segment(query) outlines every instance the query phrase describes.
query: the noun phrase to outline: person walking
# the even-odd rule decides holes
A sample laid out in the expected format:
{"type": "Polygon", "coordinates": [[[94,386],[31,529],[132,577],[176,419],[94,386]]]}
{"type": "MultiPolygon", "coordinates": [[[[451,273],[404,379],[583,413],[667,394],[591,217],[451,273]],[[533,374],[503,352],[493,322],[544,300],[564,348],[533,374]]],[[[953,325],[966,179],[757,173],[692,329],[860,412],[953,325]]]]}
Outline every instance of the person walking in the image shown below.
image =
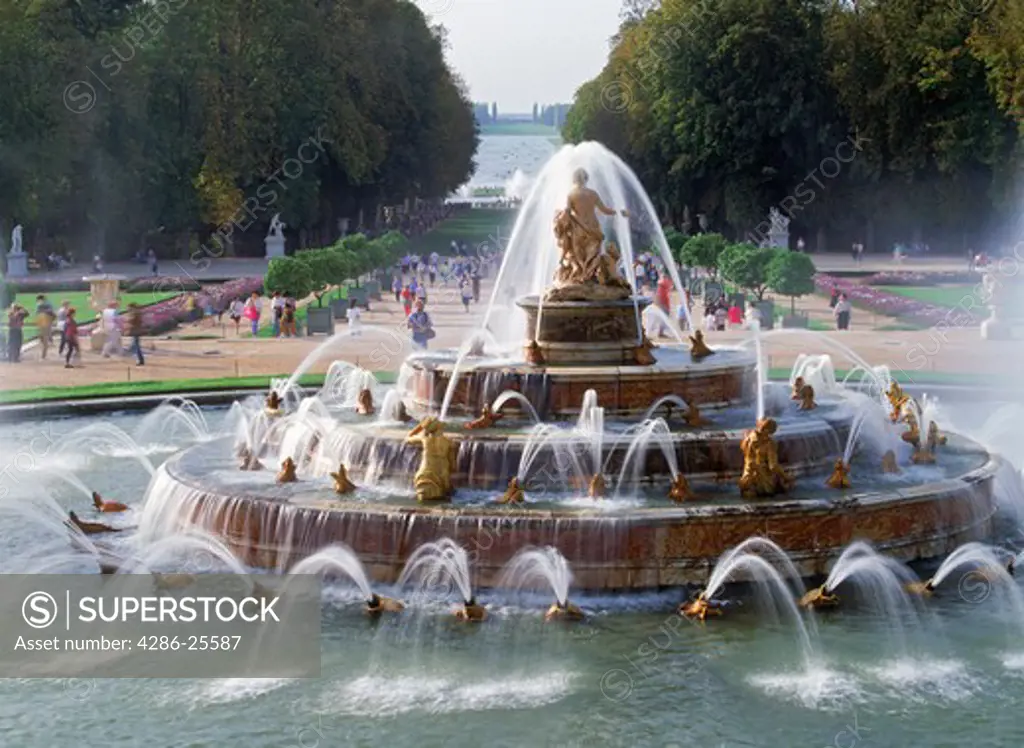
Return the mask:
{"type": "Polygon", "coordinates": [[[428,348],[428,341],[436,336],[431,320],[425,309],[425,303],[421,300],[417,300],[415,304],[415,311],[408,317],[407,326],[411,329],[413,342],[418,346],[424,349],[428,348]]]}
{"type": "Polygon", "coordinates": [[[829,305],[830,309],[834,309],[839,300],[840,292],[837,286],[833,286],[833,288],[830,294],[829,305]]]}
{"type": "Polygon", "coordinates": [[[9,363],[19,363],[21,359],[21,350],[23,343],[23,336],[24,320],[28,315],[28,311],[18,303],[13,303],[8,312],[8,349],[7,358],[9,363]]]}
{"type": "Polygon", "coordinates": [[[834,309],[834,314],[836,322],[837,330],[848,330],[851,316],[852,306],[845,294],[841,294],[837,303],[834,309]]]}
{"type": "Polygon", "coordinates": [[[284,300],[284,305],[282,311],[282,327],[284,336],[288,338],[297,337],[297,301],[288,295],[284,300]]]}
{"type": "Polygon", "coordinates": [[[58,353],[58,357],[63,356],[65,351],[66,343],[65,331],[67,319],[68,310],[70,306],[70,301],[63,300],[56,314],[56,323],[60,338],[58,353]]]}
{"type": "Polygon", "coordinates": [[[401,296],[405,317],[408,318],[412,311],[413,297],[411,287],[407,284],[402,291],[401,296]]]}
{"type": "Polygon", "coordinates": [[[141,367],[145,365],[145,360],[141,343],[141,338],[143,327],[143,323],[142,312],[136,303],[133,302],[128,305],[125,321],[125,327],[126,335],[131,339],[131,344],[130,351],[136,356],[137,366],[141,367]]]}
{"type": "Polygon", "coordinates": [[[349,300],[349,307],[346,311],[346,316],[351,336],[360,336],[362,328],[361,313],[355,298],[349,300]]]}
{"type": "Polygon", "coordinates": [[[154,277],[158,276],[158,260],[155,252],[151,247],[147,254],[147,258],[150,266],[151,272],[154,277]]]}
{"type": "Polygon", "coordinates": [[[243,316],[250,321],[252,337],[256,337],[259,331],[259,327],[262,309],[262,302],[258,292],[254,291],[250,297],[245,303],[243,310],[243,316]]]}
{"type": "Polygon", "coordinates": [[[237,338],[240,334],[240,324],[244,311],[244,303],[241,299],[237,298],[232,301],[230,306],[229,315],[234,324],[237,338]]]}
{"type": "Polygon", "coordinates": [[[101,318],[102,329],[106,336],[106,340],[102,350],[102,354],[104,358],[110,358],[112,353],[121,353],[120,333],[118,315],[118,305],[116,301],[111,301],[103,311],[101,318]]]}
{"type": "Polygon", "coordinates": [[[478,269],[473,271],[471,278],[473,293],[473,299],[476,303],[480,301],[481,277],[478,269]]]}
{"type": "Polygon", "coordinates": [[[392,291],[393,291],[396,303],[401,303],[402,288],[402,284],[401,280],[398,276],[394,276],[392,284],[392,291]]]}
{"type": "Polygon", "coordinates": [[[52,329],[55,318],[55,314],[52,306],[45,296],[41,294],[36,297],[36,321],[41,348],[41,357],[44,361],[52,344],[52,329]]]}
{"type": "Polygon", "coordinates": [[[753,300],[750,300],[748,307],[748,311],[746,315],[746,325],[747,329],[760,328],[763,324],[763,315],[761,311],[753,300]]]}
{"type": "Polygon", "coordinates": [[[75,318],[76,310],[74,307],[69,307],[67,311],[65,330],[66,353],[65,368],[70,369],[75,368],[71,363],[72,359],[78,357],[79,351],[78,325],[75,318]]]}
{"type": "Polygon", "coordinates": [[[467,280],[463,280],[461,284],[461,298],[466,312],[469,313],[470,309],[470,304],[473,299],[473,295],[471,285],[467,280]]]}
{"type": "Polygon", "coordinates": [[[281,338],[282,325],[285,303],[284,299],[279,291],[275,291],[272,296],[271,304],[272,312],[272,336],[275,338],[281,338]]]}

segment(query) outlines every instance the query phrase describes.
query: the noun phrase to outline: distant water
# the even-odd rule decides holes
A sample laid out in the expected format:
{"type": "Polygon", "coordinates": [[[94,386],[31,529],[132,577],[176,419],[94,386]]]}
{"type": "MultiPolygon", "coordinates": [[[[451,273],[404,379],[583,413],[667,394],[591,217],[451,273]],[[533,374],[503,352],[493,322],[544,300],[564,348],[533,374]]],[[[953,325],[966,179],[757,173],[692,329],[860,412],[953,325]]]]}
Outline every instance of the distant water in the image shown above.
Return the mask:
{"type": "Polygon", "coordinates": [[[493,135],[482,137],[475,161],[477,165],[476,172],[469,183],[468,188],[493,187],[505,187],[515,180],[517,170],[525,177],[532,178],[538,173],[544,164],[558,149],[557,140],[547,136],[493,135]]]}

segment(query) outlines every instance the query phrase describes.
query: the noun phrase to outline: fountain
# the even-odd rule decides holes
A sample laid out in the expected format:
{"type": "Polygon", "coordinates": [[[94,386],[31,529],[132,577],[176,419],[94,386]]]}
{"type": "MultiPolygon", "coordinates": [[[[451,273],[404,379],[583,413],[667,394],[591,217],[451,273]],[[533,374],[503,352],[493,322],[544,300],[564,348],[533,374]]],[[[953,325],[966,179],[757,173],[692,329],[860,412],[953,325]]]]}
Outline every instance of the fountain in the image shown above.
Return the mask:
{"type": "MultiPolygon", "coordinates": [[[[917,452],[939,458],[914,464],[894,425],[915,407],[889,375],[827,336],[801,331],[799,339],[844,355],[858,368],[862,380],[839,384],[829,355],[804,356],[788,384],[769,382],[762,348],[780,333],[755,331],[746,345],[709,347],[696,332],[690,345],[651,345],[642,320],[651,300],[634,292],[635,234],[647,232],[644,245],[660,256],[678,293],[682,288],[652,205],[626,164],[595,143],[564,147],[539,174],[520,212],[483,323],[459,349],[415,352],[403,362],[396,386],[387,392],[369,373],[350,365],[333,364],[323,391],[304,397],[297,379],[342,338],[337,335],[311,352],[287,382],[274,383],[278,397],[271,411],[251,405],[236,417],[236,437],[216,437],[176,454],[154,472],[139,524],[149,534],[195,526],[220,537],[246,564],[288,569],[325,547],[345,543],[364,563],[373,582],[394,583],[425,548],[446,538],[472,551],[474,583],[481,588],[502,584],[502,570],[524,548],[552,547],[571,567],[579,590],[646,589],[707,582],[709,562],[752,535],[770,536],[802,577],[822,575],[842,549],[858,539],[869,540],[879,554],[904,562],[940,558],[964,542],[989,538],[996,507],[994,484],[1004,462],[961,434],[940,434],[927,401],[918,419],[917,452]],[[294,466],[278,485],[269,472],[289,458],[294,466]],[[893,421],[860,414],[876,414],[885,393],[893,421]],[[265,465],[264,473],[238,471],[240,448],[248,466],[265,465]]],[[[486,613],[473,600],[467,568],[458,567],[464,616],[475,620],[486,613]]],[[[754,561],[734,568],[729,580],[749,580],[760,568],[754,561]]],[[[695,607],[706,616],[707,599],[695,607]]]]}

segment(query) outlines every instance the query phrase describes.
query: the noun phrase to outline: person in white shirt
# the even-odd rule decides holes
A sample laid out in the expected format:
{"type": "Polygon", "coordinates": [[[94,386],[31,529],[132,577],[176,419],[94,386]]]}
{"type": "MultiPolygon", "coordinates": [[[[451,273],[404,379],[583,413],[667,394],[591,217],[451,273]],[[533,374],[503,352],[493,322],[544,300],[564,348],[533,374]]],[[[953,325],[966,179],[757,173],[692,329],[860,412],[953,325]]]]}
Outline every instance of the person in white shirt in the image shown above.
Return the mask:
{"type": "Polygon", "coordinates": [[[752,300],[749,305],[745,320],[745,325],[748,329],[752,329],[761,327],[763,323],[763,316],[761,311],[752,300]]]}
{"type": "Polygon", "coordinates": [[[360,336],[362,327],[361,318],[361,311],[357,305],[356,299],[351,299],[346,314],[350,332],[352,336],[360,336]]]}
{"type": "Polygon", "coordinates": [[[118,304],[112,300],[102,312],[102,329],[106,336],[106,340],[101,354],[108,359],[112,353],[121,353],[120,334],[118,323],[118,304]]]}

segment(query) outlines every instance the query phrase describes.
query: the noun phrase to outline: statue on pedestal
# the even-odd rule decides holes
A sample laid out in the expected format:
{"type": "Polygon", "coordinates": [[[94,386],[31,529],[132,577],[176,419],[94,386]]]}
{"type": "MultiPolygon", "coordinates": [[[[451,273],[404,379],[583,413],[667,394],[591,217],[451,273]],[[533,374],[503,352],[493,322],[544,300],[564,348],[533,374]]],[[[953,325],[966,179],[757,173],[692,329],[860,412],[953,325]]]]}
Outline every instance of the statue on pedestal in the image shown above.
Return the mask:
{"type": "Polygon", "coordinates": [[[285,256],[285,246],[286,240],[282,230],[287,226],[280,219],[280,213],[273,215],[270,224],[269,229],[264,241],[265,245],[266,259],[285,256]]]}
{"type": "Polygon", "coordinates": [[[627,299],[632,293],[629,283],[619,273],[618,265],[620,257],[617,247],[611,242],[603,248],[605,238],[597,213],[612,216],[620,213],[624,218],[629,215],[627,210],[617,211],[605,205],[598,193],[587,186],[589,176],[585,169],[577,169],[573,176],[574,185],[568,196],[566,207],[555,214],[554,230],[560,253],[559,264],[555,274],[554,285],[545,295],[545,301],[579,301],[627,299]]]}
{"type": "Polygon", "coordinates": [[[23,237],[23,229],[20,223],[15,222],[15,225],[12,231],[11,238],[11,247],[10,254],[15,255],[19,255],[24,254],[22,247],[23,237]]]}
{"type": "Polygon", "coordinates": [[[276,213],[272,218],[270,224],[267,236],[267,238],[283,238],[283,230],[287,225],[280,220],[280,213],[276,213]]]}
{"type": "Polygon", "coordinates": [[[443,424],[435,417],[428,417],[418,424],[406,437],[406,443],[422,446],[422,455],[420,465],[414,477],[416,496],[419,501],[432,501],[448,499],[452,492],[451,473],[455,470],[458,445],[443,434],[443,424]]]}

